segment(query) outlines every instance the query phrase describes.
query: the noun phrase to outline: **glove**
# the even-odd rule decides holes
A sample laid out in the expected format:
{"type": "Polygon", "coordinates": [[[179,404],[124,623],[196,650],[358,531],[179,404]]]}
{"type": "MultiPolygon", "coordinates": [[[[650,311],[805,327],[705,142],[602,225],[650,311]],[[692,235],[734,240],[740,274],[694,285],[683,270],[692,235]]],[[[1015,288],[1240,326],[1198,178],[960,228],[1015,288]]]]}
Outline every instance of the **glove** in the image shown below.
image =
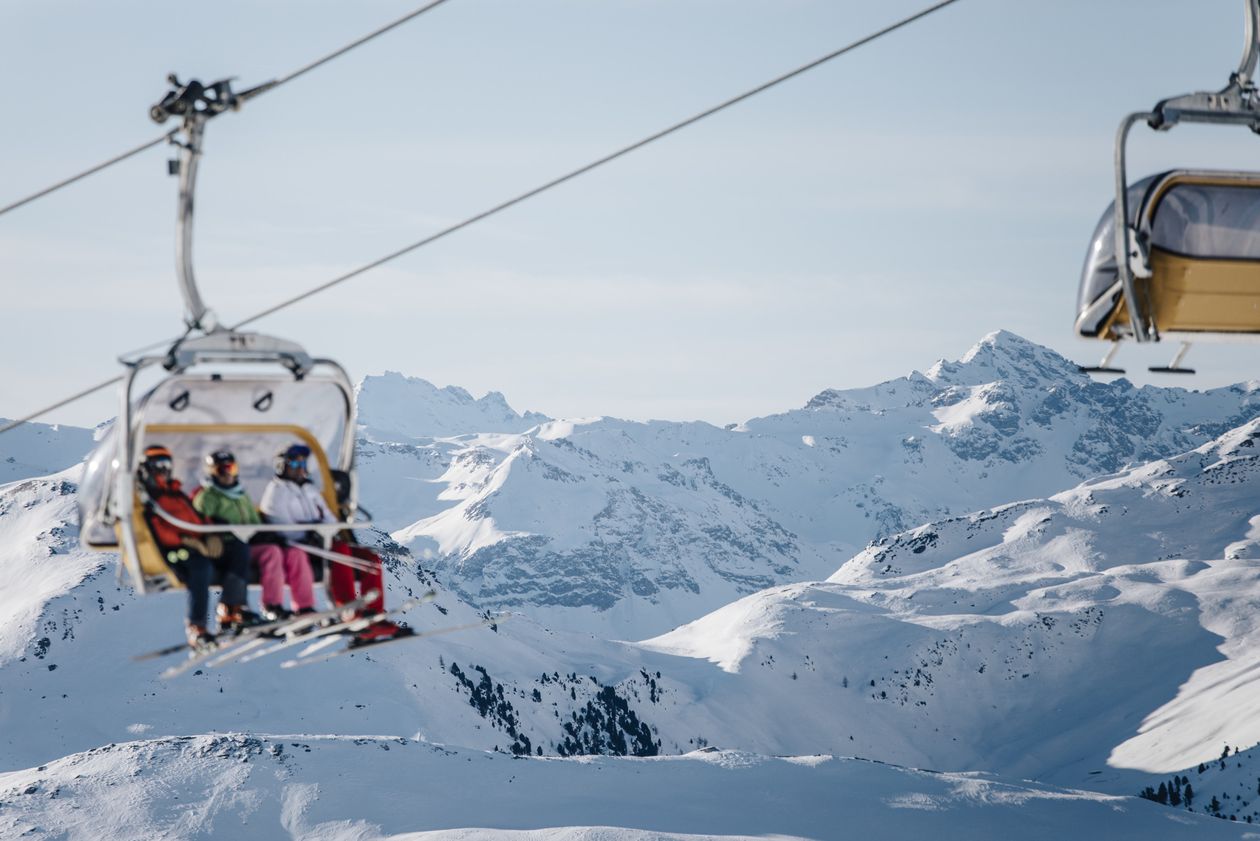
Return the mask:
{"type": "Polygon", "coordinates": [[[222,538],[214,534],[207,534],[203,538],[191,537],[184,537],[181,541],[183,545],[193,549],[209,559],[219,559],[224,553],[224,544],[222,538]]]}

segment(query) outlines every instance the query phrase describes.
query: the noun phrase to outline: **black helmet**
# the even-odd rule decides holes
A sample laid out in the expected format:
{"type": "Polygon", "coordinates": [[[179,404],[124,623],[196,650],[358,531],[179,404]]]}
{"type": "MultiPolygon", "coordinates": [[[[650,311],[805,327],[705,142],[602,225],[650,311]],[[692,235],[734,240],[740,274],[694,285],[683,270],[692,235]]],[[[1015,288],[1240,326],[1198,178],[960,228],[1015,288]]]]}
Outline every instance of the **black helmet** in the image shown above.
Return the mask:
{"type": "Polygon", "coordinates": [[[274,467],[276,476],[283,476],[287,468],[305,468],[307,461],[311,454],[311,450],[309,446],[300,443],[296,443],[277,454],[274,467]]]}
{"type": "Polygon", "coordinates": [[[238,468],[234,454],[230,451],[220,450],[206,456],[204,460],[204,469],[207,478],[225,486],[231,486],[237,482],[238,468]]]}

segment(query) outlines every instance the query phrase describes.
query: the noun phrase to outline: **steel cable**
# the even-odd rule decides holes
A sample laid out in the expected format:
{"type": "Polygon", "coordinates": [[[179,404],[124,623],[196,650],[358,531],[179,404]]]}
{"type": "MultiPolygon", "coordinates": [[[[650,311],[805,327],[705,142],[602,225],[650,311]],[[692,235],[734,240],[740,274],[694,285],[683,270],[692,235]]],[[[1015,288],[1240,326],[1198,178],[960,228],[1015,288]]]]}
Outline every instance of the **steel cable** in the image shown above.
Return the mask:
{"type": "MultiPolygon", "coordinates": [[[[959,1],[942,0],[911,15],[757,86],[611,153],[402,248],[263,310],[233,325],[230,329],[235,330],[275,313],[467,227],[582,175],[822,65],[874,41],[959,1]]],[[[98,391],[123,378],[116,377],[0,428],[1,433],[98,391]]],[[[343,49],[277,82],[278,85],[343,53],[343,49]]],[[[447,0],[435,0],[407,18],[396,21],[377,33],[383,32],[447,0]]]]}
{"type": "MultiPolygon", "coordinates": [[[[320,66],[333,60],[444,3],[449,0],[432,0],[424,5],[356,40],[284,76],[255,87],[239,96],[240,100],[247,100],[277,88],[320,66]]],[[[0,216],[43,197],[160,144],[171,141],[179,129],[174,129],[153,140],[129,150],[39,191],[0,208],[0,216]]]]}

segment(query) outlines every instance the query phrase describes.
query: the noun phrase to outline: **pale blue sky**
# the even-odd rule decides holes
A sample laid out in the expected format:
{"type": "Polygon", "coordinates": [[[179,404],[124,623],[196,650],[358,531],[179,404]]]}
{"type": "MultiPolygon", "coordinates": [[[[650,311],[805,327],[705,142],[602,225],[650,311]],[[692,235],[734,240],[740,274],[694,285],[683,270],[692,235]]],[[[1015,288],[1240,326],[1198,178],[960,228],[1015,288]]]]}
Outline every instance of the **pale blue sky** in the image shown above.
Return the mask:
{"type": "MultiPolygon", "coordinates": [[[[1241,0],[962,0],[951,8],[596,173],[256,325],[343,361],[355,376],[391,369],[473,391],[502,390],[518,411],[730,422],[799,406],[823,388],[864,386],[958,356],[985,333],[1003,327],[1087,362],[1106,349],[1071,335],[1078,275],[1091,230],[1110,198],[1112,139],[1120,118],[1169,94],[1220,87],[1239,60],[1241,0]]],[[[203,295],[228,323],[367,261],[850,41],[925,5],[923,0],[456,0],[210,125],[200,187],[196,255],[203,295]]],[[[170,71],[207,80],[235,74],[239,89],[285,73],[416,6],[418,0],[223,0],[214,4],[49,0],[1,4],[0,205],[163,131],[146,118],[170,71]]],[[[172,265],[175,182],[165,175],[164,151],[155,150],[0,219],[0,415],[18,416],[116,372],[116,354],[179,332],[181,311],[172,265]]],[[[1260,139],[1241,129],[1182,127],[1167,135],[1140,130],[1131,146],[1134,176],[1173,165],[1257,167],[1260,139]]],[[[1197,347],[1186,361],[1202,373],[1170,383],[1199,389],[1257,376],[1260,347],[1197,347]]],[[[1153,382],[1144,367],[1168,361],[1175,345],[1121,352],[1135,382],[1153,382]]],[[[89,425],[113,413],[112,395],[58,413],[51,419],[89,425]]]]}

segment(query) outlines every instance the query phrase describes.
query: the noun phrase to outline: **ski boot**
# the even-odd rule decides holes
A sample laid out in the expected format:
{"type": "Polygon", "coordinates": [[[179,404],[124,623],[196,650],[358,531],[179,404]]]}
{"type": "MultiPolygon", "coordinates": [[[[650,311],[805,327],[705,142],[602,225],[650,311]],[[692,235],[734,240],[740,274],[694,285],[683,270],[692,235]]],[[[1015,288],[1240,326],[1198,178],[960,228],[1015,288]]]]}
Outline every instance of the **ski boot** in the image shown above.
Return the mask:
{"type": "Polygon", "coordinates": [[[217,608],[217,617],[221,633],[228,631],[238,633],[245,628],[264,623],[263,617],[239,605],[226,605],[220,602],[217,608]]]}
{"type": "Polygon", "coordinates": [[[381,620],[371,624],[365,629],[354,634],[347,645],[352,648],[369,645],[415,634],[413,629],[408,626],[399,624],[388,620],[381,620]]]}
{"type": "Polygon", "coordinates": [[[295,614],[281,605],[264,605],[261,616],[264,621],[269,622],[277,622],[289,619],[295,614]]]}
{"type": "Polygon", "coordinates": [[[203,653],[215,647],[216,643],[216,635],[210,632],[205,625],[186,623],[186,637],[188,646],[193,655],[203,653]]]}

